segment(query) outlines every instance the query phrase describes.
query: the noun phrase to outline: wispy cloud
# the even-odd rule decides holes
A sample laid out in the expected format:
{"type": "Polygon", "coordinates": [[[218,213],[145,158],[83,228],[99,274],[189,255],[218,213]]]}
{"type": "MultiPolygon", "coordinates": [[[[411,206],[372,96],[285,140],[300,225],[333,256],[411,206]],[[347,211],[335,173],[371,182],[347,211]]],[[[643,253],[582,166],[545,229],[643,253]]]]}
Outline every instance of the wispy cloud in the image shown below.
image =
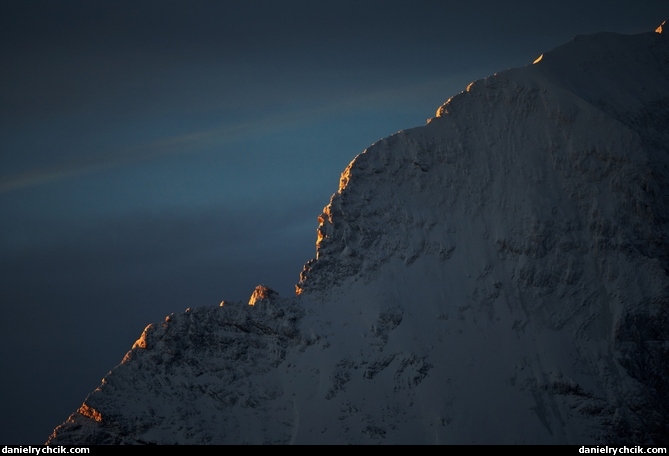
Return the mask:
{"type": "Polygon", "coordinates": [[[189,133],[115,150],[111,153],[94,155],[74,160],[47,168],[35,170],[11,176],[0,177],[0,193],[33,186],[59,181],[113,168],[122,167],[158,159],[165,156],[178,154],[209,145],[222,144],[249,133],[254,129],[255,122],[228,125],[208,130],[189,133]]]}
{"type": "Polygon", "coordinates": [[[448,84],[450,80],[432,80],[409,86],[388,88],[360,95],[350,96],[332,103],[311,108],[274,114],[244,122],[222,125],[207,130],[197,131],[118,149],[110,153],[100,154],[93,154],[48,168],[38,169],[16,175],[0,176],[0,194],[19,189],[65,180],[92,173],[147,162],[174,155],[196,153],[201,150],[248,138],[254,138],[322,121],[329,116],[363,108],[380,110],[390,101],[400,101],[413,94],[448,84]]]}

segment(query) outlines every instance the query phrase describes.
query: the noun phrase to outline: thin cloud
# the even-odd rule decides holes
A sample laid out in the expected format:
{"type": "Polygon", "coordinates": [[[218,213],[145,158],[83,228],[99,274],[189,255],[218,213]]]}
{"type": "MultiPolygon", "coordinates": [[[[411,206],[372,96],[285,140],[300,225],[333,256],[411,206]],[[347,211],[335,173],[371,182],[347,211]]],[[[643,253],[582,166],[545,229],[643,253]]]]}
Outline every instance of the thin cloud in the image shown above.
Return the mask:
{"type": "Polygon", "coordinates": [[[193,132],[120,149],[112,153],[68,162],[61,165],[27,172],[12,176],[6,176],[0,179],[0,193],[6,193],[14,190],[61,181],[100,171],[156,160],[166,156],[194,153],[204,148],[224,145],[233,141],[262,136],[319,121],[324,117],[349,110],[370,107],[377,109],[380,104],[384,104],[391,100],[395,103],[408,96],[451,83],[457,78],[432,80],[408,86],[391,88],[371,92],[361,96],[356,95],[322,106],[273,115],[268,117],[260,117],[251,121],[225,125],[206,130],[193,132]]]}

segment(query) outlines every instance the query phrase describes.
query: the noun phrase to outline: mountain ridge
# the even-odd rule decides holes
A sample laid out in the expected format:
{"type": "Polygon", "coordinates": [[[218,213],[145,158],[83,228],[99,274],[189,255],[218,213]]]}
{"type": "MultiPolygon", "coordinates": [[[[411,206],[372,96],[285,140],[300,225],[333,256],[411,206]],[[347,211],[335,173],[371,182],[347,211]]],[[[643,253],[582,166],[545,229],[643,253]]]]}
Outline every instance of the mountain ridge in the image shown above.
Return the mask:
{"type": "Polygon", "coordinates": [[[669,149],[669,45],[665,31],[638,35],[600,34],[580,37],[543,55],[534,65],[504,71],[475,82],[443,104],[425,126],[404,130],[377,142],[355,158],[342,174],[339,187],[319,218],[316,258],[305,265],[293,298],[282,298],[268,288],[257,287],[248,303],[224,303],[218,307],[191,309],[148,327],[123,360],[68,420],[56,429],[47,443],[575,443],[667,444],[669,433],[669,277],[669,149]]]}

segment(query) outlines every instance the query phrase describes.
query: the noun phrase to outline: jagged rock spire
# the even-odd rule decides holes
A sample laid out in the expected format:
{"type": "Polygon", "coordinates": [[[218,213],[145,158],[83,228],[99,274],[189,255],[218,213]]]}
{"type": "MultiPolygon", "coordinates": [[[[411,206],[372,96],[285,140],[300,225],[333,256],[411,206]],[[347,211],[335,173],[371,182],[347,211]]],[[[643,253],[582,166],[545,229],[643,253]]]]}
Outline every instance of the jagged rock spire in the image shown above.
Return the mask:
{"type": "Polygon", "coordinates": [[[279,297],[279,293],[272,289],[264,285],[258,285],[254,290],[249,300],[248,304],[252,306],[256,304],[257,302],[266,300],[270,301],[279,297]]]}

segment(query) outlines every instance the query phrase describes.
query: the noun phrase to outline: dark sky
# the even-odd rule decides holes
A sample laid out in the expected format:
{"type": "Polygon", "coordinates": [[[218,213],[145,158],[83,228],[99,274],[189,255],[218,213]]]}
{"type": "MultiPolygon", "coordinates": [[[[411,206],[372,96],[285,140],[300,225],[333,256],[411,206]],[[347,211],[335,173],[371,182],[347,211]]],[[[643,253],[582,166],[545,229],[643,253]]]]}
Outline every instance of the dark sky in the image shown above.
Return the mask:
{"type": "Polygon", "coordinates": [[[148,323],[160,321],[168,314],[196,306],[217,305],[222,300],[247,300],[256,284],[263,283],[291,296],[303,264],[315,254],[316,218],[337,187],[340,171],[369,144],[400,129],[422,125],[447,98],[463,90],[469,82],[507,68],[528,65],[540,54],[582,34],[606,31],[633,33],[651,31],[669,16],[667,1],[395,1],[74,1],[3,1],[0,5],[0,298],[1,309],[0,444],[41,444],[120,360],[148,323]]]}

